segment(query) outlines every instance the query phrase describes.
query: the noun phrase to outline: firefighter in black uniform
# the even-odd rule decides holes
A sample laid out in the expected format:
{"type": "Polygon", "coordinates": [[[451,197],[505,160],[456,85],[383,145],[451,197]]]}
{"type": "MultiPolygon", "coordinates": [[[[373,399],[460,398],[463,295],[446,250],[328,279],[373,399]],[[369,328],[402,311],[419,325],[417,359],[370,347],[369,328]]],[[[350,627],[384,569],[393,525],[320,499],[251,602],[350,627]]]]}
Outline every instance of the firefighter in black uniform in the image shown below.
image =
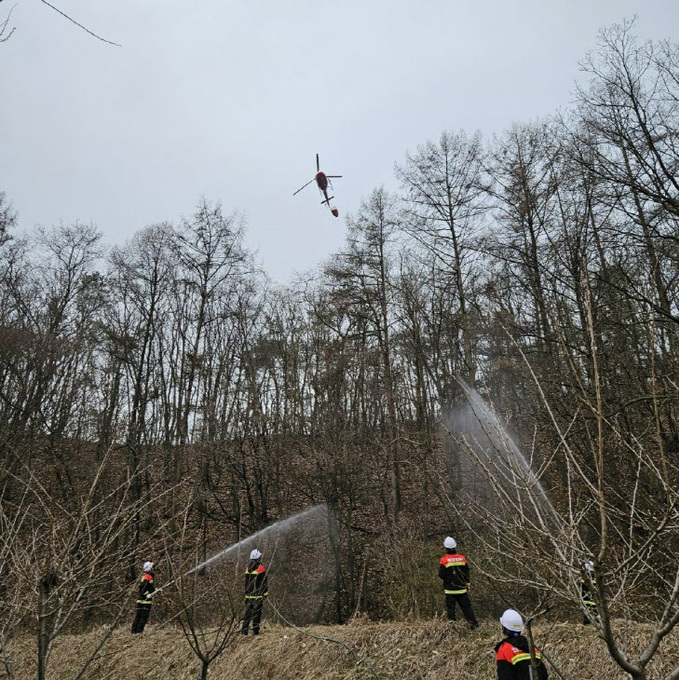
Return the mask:
{"type": "Polygon", "coordinates": [[[253,635],[258,635],[260,631],[260,625],[264,600],[268,595],[267,571],[261,562],[262,553],[257,549],[253,549],[250,554],[250,560],[248,565],[245,570],[245,611],[241,633],[243,635],[247,635],[249,630],[250,622],[252,622],[253,635]]]}
{"type": "Polygon", "coordinates": [[[495,647],[497,667],[497,680],[529,680],[535,676],[535,680],[548,680],[548,672],[541,660],[539,649],[534,648],[534,655],[537,661],[537,675],[531,674],[531,660],[528,641],[521,633],[524,627],[522,618],[516,610],[509,609],[504,612],[500,619],[504,637],[495,647]]]}
{"type": "Polygon", "coordinates": [[[152,599],[155,592],[154,573],[154,562],[148,561],[143,564],[143,573],[139,581],[137,604],[135,619],[132,625],[131,633],[134,634],[142,633],[149,618],[152,605],[152,599]]]}
{"type": "Polygon", "coordinates": [[[583,617],[583,625],[589,625],[591,622],[591,617],[597,615],[597,607],[592,590],[596,589],[596,582],[594,574],[594,564],[592,560],[588,560],[583,566],[583,573],[580,580],[581,600],[586,612],[583,617]]]}
{"type": "Polygon", "coordinates": [[[447,552],[439,561],[438,576],[443,580],[447,615],[449,621],[456,621],[456,603],[460,606],[462,612],[472,629],[478,628],[478,623],[474,614],[468,592],[470,585],[470,571],[465,557],[455,551],[457,543],[452,537],[448,537],[443,541],[447,552]]]}

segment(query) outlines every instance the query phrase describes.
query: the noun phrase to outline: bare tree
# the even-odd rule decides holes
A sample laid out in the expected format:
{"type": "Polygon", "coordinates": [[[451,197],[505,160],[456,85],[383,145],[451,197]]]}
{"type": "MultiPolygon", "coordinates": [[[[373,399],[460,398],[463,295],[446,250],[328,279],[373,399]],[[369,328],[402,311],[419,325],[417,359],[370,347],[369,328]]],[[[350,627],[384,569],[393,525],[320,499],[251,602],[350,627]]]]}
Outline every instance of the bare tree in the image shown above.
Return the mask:
{"type": "Polygon", "coordinates": [[[11,535],[13,539],[7,550],[9,568],[18,576],[14,586],[21,593],[24,605],[35,622],[37,642],[37,679],[45,680],[54,643],[66,627],[89,612],[113,620],[106,638],[115,624],[128,610],[133,592],[121,576],[120,562],[131,547],[125,540],[135,519],[138,503],[131,499],[132,478],[117,472],[109,450],[91,480],[77,495],[72,507],[67,507],[56,499],[26,467],[21,477],[26,499],[25,516],[21,524],[11,535]]]}
{"type": "Polygon", "coordinates": [[[634,20],[600,30],[599,49],[583,62],[582,69],[589,77],[588,87],[581,87],[578,92],[579,107],[572,126],[574,142],[568,150],[587,171],[597,177],[607,190],[607,202],[621,216],[614,226],[616,240],[638,252],[650,282],[649,297],[637,288],[633,279],[619,278],[616,285],[624,287],[626,295],[652,305],[665,321],[658,327],[676,354],[678,342],[676,299],[674,281],[679,259],[679,243],[676,234],[679,212],[679,49],[674,41],[640,43],[633,32],[634,20]]]}
{"type": "MultiPolygon", "coordinates": [[[[679,623],[679,571],[674,554],[679,541],[679,466],[665,453],[660,436],[638,436],[628,430],[619,414],[611,414],[601,384],[591,296],[587,293],[592,384],[574,376],[574,389],[563,397],[571,405],[568,413],[555,395],[547,393],[521,350],[556,438],[556,448],[548,453],[541,451],[539,438],[533,441],[535,448],[525,456],[492,406],[467,387],[470,408],[464,424],[453,419],[449,428],[487,480],[493,496],[471,501],[477,512],[489,519],[486,530],[474,532],[486,550],[487,573],[514,587],[505,589],[506,602],[535,616],[566,600],[580,609],[591,621],[606,644],[612,658],[631,678],[647,680],[649,663],[661,652],[663,640],[679,623]],[[650,632],[636,635],[644,640],[641,647],[629,645],[628,628],[632,620],[652,623],[650,632]],[[554,469],[563,466],[567,470],[566,485],[546,491],[554,469]],[[582,599],[583,579],[596,604],[595,614],[582,599]],[[582,567],[591,558],[594,566],[591,577],[582,567]],[[622,482],[618,472],[621,467],[629,471],[622,482]]],[[[656,423],[664,417],[657,408],[658,397],[651,386],[656,423]]],[[[675,666],[663,677],[667,680],[679,678],[679,666],[675,666]]]]}
{"type": "Polygon", "coordinates": [[[186,504],[177,535],[166,542],[165,552],[173,581],[168,584],[166,594],[170,597],[177,612],[172,618],[178,621],[187,642],[200,662],[200,680],[207,680],[210,665],[233,643],[238,632],[242,611],[241,599],[236,574],[227,569],[206,569],[196,564],[200,557],[200,552],[194,552],[201,544],[200,530],[197,536],[190,526],[191,509],[194,505],[191,501],[186,504]]]}
{"type": "Polygon", "coordinates": [[[24,601],[24,594],[22,590],[16,587],[16,583],[21,582],[22,577],[21,572],[17,573],[16,569],[21,568],[12,557],[20,546],[27,516],[28,504],[28,494],[23,494],[16,504],[10,506],[6,504],[0,505],[0,566],[0,624],[0,661],[9,680],[14,679],[14,670],[10,652],[8,646],[16,631],[28,616],[30,609],[24,601]]]}
{"type": "Polygon", "coordinates": [[[676,44],[648,41],[640,45],[633,31],[634,21],[626,21],[621,24],[602,29],[599,34],[599,50],[589,55],[582,65],[582,70],[591,76],[589,89],[579,88],[579,114],[584,125],[583,131],[595,140],[598,163],[596,170],[601,176],[629,189],[631,199],[647,201],[679,216],[679,182],[676,171],[679,162],[676,125],[679,108],[677,69],[679,64],[676,44]]]}
{"type": "Polygon", "coordinates": [[[348,246],[345,252],[339,253],[334,263],[326,265],[326,275],[330,277],[328,282],[336,307],[345,314],[350,324],[364,328],[369,343],[375,342],[383,387],[384,415],[379,415],[384,427],[386,452],[392,479],[391,483],[393,498],[389,504],[394,520],[398,518],[402,506],[401,471],[398,448],[397,409],[395,390],[393,343],[392,335],[394,323],[393,309],[394,286],[390,250],[396,235],[396,219],[393,198],[382,189],[374,191],[368,200],[364,201],[356,219],[350,220],[348,246]]]}
{"type": "Polygon", "coordinates": [[[543,279],[552,268],[553,252],[551,244],[558,205],[556,194],[559,184],[559,178],[555,168],[558,147],[554,142],[554,133],[549,124],[536,124],[528,126],[513,126],[489,153],[489,192],[493,200],[495,227],[483,245],[494,254],[495,263],[501,262],[514,298],[521,296],[525,301],[521,308],[522,314],[513,316],[517,322],[526,324],[536,341],[536,350],[545,356],[554,349],[546,294],[547,284],[543,279]]]}
{"type": "Polygon", "coordinates": [[[438,144],[430,142],[418,148],[417,154],[408,155],[405,165],[396,167],[396,172],[405,192],[405,227],[409,233],[429,249],[443,279],[449,281],[452,295],[448,305],[455,305],[459,340],[460,368],[454,371],[463,375],[467,381],[474,384],[477,369],[474,354],[474,325],[472,321],[474,311],[469,299],[470,277],[473,271],[474,247],[480,217],[486,210],[483,200],[484,193],[483,149],[480,135],[476,134],[469,139],[465,133],[443,132],[438,144]]]}
{"type": "MultiPolygon", "coordinates": [[[[0,246],[4,245],[11,237],[10,230],[16,226],[17,215],[11,204],[7,199],[5,192],[0,191],[0,246]]],[[[0,38],[2,35],[2,28],[0,28],[0,38]]]]}
{"type": "MultiPolygon", "coordinates": [[[[92,366],[98,316],[104,303],[103,283],[94,266],[100,254],[98,232],[90,225],[75,224],[48,230],[40,230],[34,240],[16,240],[8,245],[3,291],[4,303],[2,324],[8,340],[0,352],[2,378],[0,386],[0,408],[6,469],[16,475],[18,465],[30,463],[30,458],[40,451],[54,463],[52,468],[66,501],[71,497],[73,472],[63,447],[64,437],[71,435],[76,442],[88,433],[88,419],[92,393],[89,370],[92,366]],[[31,437],[38,437],[46,446],[36,447],[31,437]],[[44,255],[38,263],[34,252],[44,255]]],[[[2,484],[7,492],[12,479],[6,476],[2,484]]]]}

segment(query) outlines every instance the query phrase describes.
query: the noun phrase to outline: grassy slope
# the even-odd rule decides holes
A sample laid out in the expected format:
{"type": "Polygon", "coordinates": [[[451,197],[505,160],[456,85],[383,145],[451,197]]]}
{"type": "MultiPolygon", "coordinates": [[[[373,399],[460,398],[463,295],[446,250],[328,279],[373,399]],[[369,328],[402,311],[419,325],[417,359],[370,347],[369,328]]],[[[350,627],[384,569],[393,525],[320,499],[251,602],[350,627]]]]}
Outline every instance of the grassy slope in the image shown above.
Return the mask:
{"type": "MultiPolygon", "coordinates": [[[[381,678],[431,680],[443,677],[479,680],[496,678],[493,647],[498,638],[498,625],[484,623],[478,631],[470,632],[463,623],[451,624],[436,620],[407,623],[377,623],[359,620],[346,626],[312,627],[310,633],[340,640],[366,657],[381,678]]],[[[364,679],[376,677],[343,646],[315,639],[298,631],[267,622],[259,638],[237,636],[233,643],[210,668],[209,680],[260,680],[364,679]]],[[[143,635],[133,637],[123,629],[115,632],[98,661],[91,667],[87,677],[98,680],[194,680],[198,675],[199,664],[179,630],[150,625],[143,635]]],[[[619,680],[625,676],[609,659],[605,648],[592,629],[577,625],[556,624],[535,629],[537,639],[568,680],[619,680]]],[[[51,662],[50,680],[71,679],[80,659],[87,658],[103,631],[93,631],[85,635],[66,636],[57,643],[51,662]]],[[[16,680],[34,678],[33,639],[21,638],[13,642],[16,680]]],[[[651,673],[650,678],[661,678],[679,659],[679,635],[675,634],[663,647],[651,673]]],[[[550,671],[551,678],[558,678],[557,673],[550,671]]]]}

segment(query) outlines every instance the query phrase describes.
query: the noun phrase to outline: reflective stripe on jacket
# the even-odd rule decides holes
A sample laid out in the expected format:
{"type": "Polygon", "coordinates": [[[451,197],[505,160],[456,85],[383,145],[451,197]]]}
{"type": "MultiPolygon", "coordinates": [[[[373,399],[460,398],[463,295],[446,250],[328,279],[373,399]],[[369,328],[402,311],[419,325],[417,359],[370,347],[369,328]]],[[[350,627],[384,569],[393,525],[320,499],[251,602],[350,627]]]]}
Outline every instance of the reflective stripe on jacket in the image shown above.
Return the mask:
{"type": "MultiPolygon", "coordinates": [[[[527,639],[522,635],[502,640],[495,648],[497,665],[498,680],[529,680],[531,660],[527,639]]],[[[547,668],[541,662],[540,653],[536,647],[533,652],[538,663],[537,670],[537,680],[548,680],[547,668]]]]}

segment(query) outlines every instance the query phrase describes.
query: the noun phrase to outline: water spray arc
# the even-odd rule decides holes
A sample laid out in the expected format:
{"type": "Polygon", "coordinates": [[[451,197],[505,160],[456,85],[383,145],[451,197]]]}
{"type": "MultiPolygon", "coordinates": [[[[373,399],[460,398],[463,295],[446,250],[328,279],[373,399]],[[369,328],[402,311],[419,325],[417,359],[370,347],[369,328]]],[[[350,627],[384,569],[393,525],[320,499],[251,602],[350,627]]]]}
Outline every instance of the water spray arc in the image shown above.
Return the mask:
{"type": "MultiPolygon", "coordinates": [[[[552,545],[562,564],[570,563],[563,548],[569,540],[566,522],[559,514],[549,498],[539,478],[520,449],[515,443],[493,408],[486,402],[476,390],[459,377],[455,380],[461,387],[466,398],[468,409],[464,414],[458,414],[458,427],[452,427],[454,419],[450,413],[450,421],[444,426],[452,438],[462,442],[469,453],[479,463],[501,491],[515,490],[519,497],[527,498],[533,509],[531,516],[539,525],[540,530],[552,536],[552,545]]],[[[551,658],[541,650],[541,654],[562,680],[566,680],[562,672],[551,658]]],[[[529,632],[531,622],[528,618],[529,632]]],[[[532,643],[532,634],[528,633],[532,643]]]]}
{"type": "MultiPolygon", "coordinates": [[[[493,458],[493,453],[500,460],[502,466],[494,465],[493,469],[510,483],[523,489],[532,500],[536,500],[541,508],[546,509],[557,527],[561,527],[563,522],[546,493],[539,479],[521,451],[508,433],[495,412],[486,402],[475,389],[469,386],[465,381],[458,377],[457,381],[464,391],[471,413],[482,433],[483,438],[487,439],[487,444],[479,442],[477,437],[475,442],[489,458],[493,458]]],[[[539,512],[538,517],[543,522],[543,516],[539,512]]]]}
{"type": "Polygon", "coordinates": [[[276,546],[275,539],[277,534],[284,532],[297,522],[317,516],[320,519],[327,518],[327,508],[323,505],[318,505],[279,521],[223,549],[156,590],[156,594],[190,575],[203,569],[213,563],[226,558],[233,554],[237,555],[241,552],[248,552],[257,542],[274,540],[274,555],[276,546]]]}
{"type": "Polygon", "coordinates": [[[304,519],[307,519],[315,515],[322,517],[327,517],[327,508],[323,505],[317,505],[307,510],[275,523],[257,532],[217,553],[188,571],[185,575],[193,573],[205,567],[214,562],[225,558],[233,553],[238,554],[240,551],[247,552],[259,541],[266,540],[269,534],[274,535],[285,530],[294,524],[304,519]]]}

